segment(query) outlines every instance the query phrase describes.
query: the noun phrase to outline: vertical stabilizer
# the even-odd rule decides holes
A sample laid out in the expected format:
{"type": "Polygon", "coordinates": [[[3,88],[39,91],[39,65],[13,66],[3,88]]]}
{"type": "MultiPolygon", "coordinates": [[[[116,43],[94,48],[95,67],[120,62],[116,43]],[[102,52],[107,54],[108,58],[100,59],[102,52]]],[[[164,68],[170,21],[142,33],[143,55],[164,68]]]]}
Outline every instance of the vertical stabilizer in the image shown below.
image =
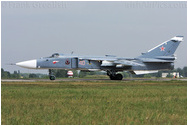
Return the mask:
{"type": "Polygon", "coordinates": [[[138,57],[141,58],[153,58],[157,56],[173,56],[173,55],[180,43],[181,42],[183,41],[183,36],[176,36],[170,39],[171,40],[166,41],[155,47],[149,50],[148,52],[144,53],[140,56],[138,57]]]}

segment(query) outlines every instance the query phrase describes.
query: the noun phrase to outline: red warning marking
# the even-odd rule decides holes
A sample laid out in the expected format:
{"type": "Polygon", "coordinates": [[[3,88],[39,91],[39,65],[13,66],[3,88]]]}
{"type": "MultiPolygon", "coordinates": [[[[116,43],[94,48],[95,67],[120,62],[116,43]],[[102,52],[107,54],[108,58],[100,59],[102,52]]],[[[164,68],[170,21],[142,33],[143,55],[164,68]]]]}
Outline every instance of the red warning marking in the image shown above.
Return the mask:
{"type": "Polygon", "coordinates": [[[79,61],[80,66],[81,65],[85,65],[85,61],[79,61]]]}

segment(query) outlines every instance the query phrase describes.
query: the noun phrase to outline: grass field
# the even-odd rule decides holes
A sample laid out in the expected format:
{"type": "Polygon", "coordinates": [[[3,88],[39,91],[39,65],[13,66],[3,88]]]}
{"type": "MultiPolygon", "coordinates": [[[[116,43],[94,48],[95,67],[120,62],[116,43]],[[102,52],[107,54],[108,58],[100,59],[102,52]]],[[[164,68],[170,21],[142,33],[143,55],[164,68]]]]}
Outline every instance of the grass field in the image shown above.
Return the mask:
{"type": "Polygon", "coordinates": [[[1,124],[4,125],[25,124],[29,125],[36,124],[52,124],[57,125],[70,124],[93,124],[98,125],[102,124],[105,125],[112,124],[110,125],[123,124],[137,124],[135,125],[144,124],[164,124],[162,125],[171,124],[187,124],[187,81],[122,81],[99,81],[93,82],[89,81],[73,82],[57,82],[48,81],[46,82],[1,82],[1,124]]]}

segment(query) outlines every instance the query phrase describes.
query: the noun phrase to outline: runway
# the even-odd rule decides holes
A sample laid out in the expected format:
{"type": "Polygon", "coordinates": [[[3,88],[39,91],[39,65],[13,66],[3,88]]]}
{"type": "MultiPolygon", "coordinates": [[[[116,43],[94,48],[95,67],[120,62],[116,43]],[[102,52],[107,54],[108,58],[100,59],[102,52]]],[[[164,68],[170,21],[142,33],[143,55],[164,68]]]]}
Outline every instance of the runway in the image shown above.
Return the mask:
{"type": "MultiPolygon", "coordinates": [[[[187,79],[181,79],[175,78],[177,79],[165,78],[132,78],[126,79],[126,78],[120,81],[168,81],[174,80],[187,81],[187,79]]],[[[119,81],[119,80],[102,79],[94,79],[88,78],[90,79],[86,78],[67,78],[63,79],[57,79],[52,81],[119,81]]],[[[31,82],[46,81],[50,81],[52,80],[46,79],[1,79],[2,82],[31,82]]]]}

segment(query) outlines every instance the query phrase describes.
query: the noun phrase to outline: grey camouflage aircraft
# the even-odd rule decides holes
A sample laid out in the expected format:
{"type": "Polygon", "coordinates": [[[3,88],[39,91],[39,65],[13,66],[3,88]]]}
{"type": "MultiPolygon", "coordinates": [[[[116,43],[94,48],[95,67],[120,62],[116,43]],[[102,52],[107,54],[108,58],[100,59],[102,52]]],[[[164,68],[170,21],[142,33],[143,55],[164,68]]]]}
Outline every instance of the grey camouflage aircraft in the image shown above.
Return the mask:
{"type": "Polygon", "coordinates": [[[43,57],[39,59],[30,60],[16,63],[16,65],[21,67],[33,69],[49,69],[49,76],[50,80],[55,80],[55,76],[53,74],[52,70],[55,69],[65,69],[69,70],[73,69],[75,70],[90,71],[96,71],[100,70],[102,71],[106,71],[111,80],[122,80],[123,78],[122,74],[118,73],[119,72],[124,71],[128,71],[133,74],[144,74],[158,72],[158,70],[169,70],[174,69],[174,62],[176,58],[174,54],[174,53],[179,45],[183,40],[183,36],[176,36],[168,40],[153,48],[139,56],[135,58],[130,58],[118,57],[111,55],[106,55],[101,57],[95,56],[82,56],[70,54],[68,55],[56,53],[49,57],[43,57]]]}

